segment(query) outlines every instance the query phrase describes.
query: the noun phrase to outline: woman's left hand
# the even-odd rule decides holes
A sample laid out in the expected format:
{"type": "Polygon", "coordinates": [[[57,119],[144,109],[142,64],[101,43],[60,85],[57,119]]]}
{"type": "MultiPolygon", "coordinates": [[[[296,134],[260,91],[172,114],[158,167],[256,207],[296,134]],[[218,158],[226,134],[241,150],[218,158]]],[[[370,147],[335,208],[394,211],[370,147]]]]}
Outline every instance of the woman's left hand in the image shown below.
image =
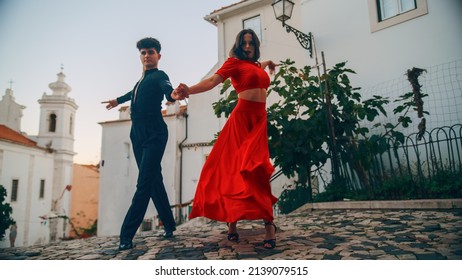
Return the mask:
{"type": "Polygon", "coordinates": [[[269,60],[264,63],[267,64],[262,66],[266,66],[264,67],[268,66],[269,70],[270,75],[271,74],[274,74],[276,66],[278,66],[280,65],[275,63],[271,60],[269,60]]]}

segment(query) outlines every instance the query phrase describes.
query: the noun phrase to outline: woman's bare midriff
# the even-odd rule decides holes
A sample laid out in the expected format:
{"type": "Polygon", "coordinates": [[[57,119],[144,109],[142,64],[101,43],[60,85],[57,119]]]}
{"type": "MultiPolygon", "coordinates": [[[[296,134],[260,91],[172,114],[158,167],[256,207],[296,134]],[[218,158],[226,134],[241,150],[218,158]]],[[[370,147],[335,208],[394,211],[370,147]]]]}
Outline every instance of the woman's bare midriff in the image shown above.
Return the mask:
{"type": "Polygon", "coordinates": [[[257,102],[266,102],[266,96],[267,92],[266,89],[262,88],[255,88],[253,89],[249,89],[238,93],[238,97],[245,100],[257,102]]]}

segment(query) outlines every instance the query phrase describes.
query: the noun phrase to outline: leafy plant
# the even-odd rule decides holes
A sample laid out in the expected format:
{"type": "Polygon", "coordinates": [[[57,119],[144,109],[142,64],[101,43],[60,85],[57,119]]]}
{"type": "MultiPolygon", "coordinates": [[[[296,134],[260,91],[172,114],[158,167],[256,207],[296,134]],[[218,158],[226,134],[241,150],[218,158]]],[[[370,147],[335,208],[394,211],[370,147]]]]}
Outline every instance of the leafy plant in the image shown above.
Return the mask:
{"type": "MultiPolygon", "coordinates": [[[[384,180],[382,184],[373,190],[375,200],[398,200],[421,199],[433,199],[462,198],[462,172],[460,168],[456,171],[446,168],[438,171],[433,177],[418,181],[410,175],[405,175],[391,176],[384,180]]],[[[344,191],[335,181],[327,185],[325,192],[319,194],[314,197],[314,202],[338,201],[346,198],[357,201],[370,199],[364,192],[355,190],[348,190],[344,191]]]]}
{"type": "Polygon", "coordinates": [[[329,155],[325,148],[328,132],[326,114],[321,90],[318,77],[310,76],[311,67],[307,66],[302,69],[295,68],[292,61],[287,60],[280,67],[271,84],[268,94],[278,94],[280,100],[268,107],[268,130],[270,154],[276,164],[288,178],[295,178],[296,188],[307,188],[307,200],[311,201],[311,173],[313,169],[320,168],[328,161],[329,155]]]}
{"type": "Polygon", "coordinates": [[[12,210],[11,206],[7,203],[5,201],[6,195],[7,197],[7,192],[3,185],[0,185],[0,240],[3,240],[5,236],[6,229],[7,229],[16,222],[11,218],[12,210]]]}
{"type": "MultiPolygon", "coordinates": [[[[72,218],[68,220],[71,226],[71,229],[77,238],[86,238],[97,235],[97,219],[93,220],[90,220],[86,223],[92,222],[92,224],[86,227],[80,225],[80,220],[76,218],[72,218]]],[[[80,217],[81,219],[85,219],[86,215],[84,211],[80,211],[76,213],[76,216],[80,217]]]]}
{"type": "Polygon", "coordinates": [[[81,230],[83,237],[85,237],[96,236],[97,232],[97,220],[94,220],[92,224],[87,228],[79,228],[79,230],[81,230]]]}
{"type": "Polygon", "coordinates": [[[310,196],[309,191],[311,191],[307,188],[303,188],[299,187],[301,188],[289,189],[284,189],[280,196],[277,203],[280,211],[281,213],[286,214],[291,212],[298,208],[307,203],[307,198],[310,196]]]}
{"type": "Polygon", "coordinates": [[[429,180],[425,181],[423,187],[429,199],[430,198],[447,198],[462,197],[462,170],[459,166],[458,172],[452,170],[446,167],[446,168],[442,170],[438,170],[435,176],[434,176],[429,180]]]}

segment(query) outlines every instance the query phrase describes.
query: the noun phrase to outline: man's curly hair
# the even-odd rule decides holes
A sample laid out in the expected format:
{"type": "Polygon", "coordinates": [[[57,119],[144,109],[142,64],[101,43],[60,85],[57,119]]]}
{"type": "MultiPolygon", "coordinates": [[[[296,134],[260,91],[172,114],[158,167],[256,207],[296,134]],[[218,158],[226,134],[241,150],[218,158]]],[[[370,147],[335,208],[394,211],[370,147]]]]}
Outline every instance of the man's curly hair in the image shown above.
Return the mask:
{"type": "Polygon", "coordinates": [[[161,49],[161,45],[159,41],[156,39],[151,37],[147,37],[138,41],[136,45],[139,51],[140,50],[145,48],[148,49],[152,48],[156,49],[157,53],[160,53],[161,49]]]}

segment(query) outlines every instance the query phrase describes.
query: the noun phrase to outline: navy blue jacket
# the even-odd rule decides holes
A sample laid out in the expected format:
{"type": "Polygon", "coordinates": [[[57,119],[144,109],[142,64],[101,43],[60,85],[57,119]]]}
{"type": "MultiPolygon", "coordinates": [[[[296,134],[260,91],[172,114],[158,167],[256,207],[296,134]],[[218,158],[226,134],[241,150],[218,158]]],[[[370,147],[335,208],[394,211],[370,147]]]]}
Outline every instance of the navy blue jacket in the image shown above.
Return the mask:
{"type": "Polygon", "coordinates": [[[167,75],[164,71],[155,69],[145,71],[144,76],[140,81],[135,84],[133,90],[117,98],[117,102],[121,104],[131,99],[130,111],[131,109],[131,120],[149,120],[155,118],[163,118],[161,113],[163,97],[165,96],[167,100],[173,102],[175,101],[170,95],[173,90],[172,86],[167,75]],[[136,96],[134,96],[135,90],[136,92],[136,96]]]}

